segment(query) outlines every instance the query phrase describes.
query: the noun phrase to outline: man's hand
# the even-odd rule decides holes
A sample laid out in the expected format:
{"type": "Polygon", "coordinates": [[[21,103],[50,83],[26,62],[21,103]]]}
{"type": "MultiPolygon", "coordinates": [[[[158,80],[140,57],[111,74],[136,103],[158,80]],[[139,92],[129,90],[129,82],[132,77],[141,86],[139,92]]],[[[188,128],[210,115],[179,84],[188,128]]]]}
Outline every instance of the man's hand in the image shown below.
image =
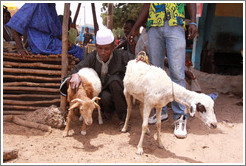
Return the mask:
{"type": "Polygon", "coordinates": [[[71,88],[76,90],[77,91],[80,84],[82,84],[82,80],[78,74],[76,73],[74,74],[72,74],[70,82],[71,88]]]}
{"type": "Polygon", "coordinates": [[[196,3],[187,3],[187,5],[186,3],[187,7],[190,17],[190,21],[188,31],[188,38],[187,38],[188,40],[192,39],[196,36],[197,30],[197,29],[196,25],[193,24],[196,24],[196,3]]]}
{"type": "Polygon", "coordinates": [[[197,32],[197,30],[196,25],[192,24],[189,24],[188,33],[189,31],[188,36],[188,40],[192,39],[196,36],[197,32]]]}
{"type": "Polygon", "coordinates": [[[133,45],[136,44],[134,39],[137,33],[138,32],[132,31],[128,34],[127,38],[127,42],[128,40],[129,45],[133,45]]]}
{"type": "Polygon", "coordinates": [[[196,76],[191,72],[187,70],[185,70],[185,76],[192,80],[195,80],[196,78],[196,76]]]}
{"type": "Polygon", "coordinates": [[[27,55],[31,55],[30,54],[25,48],[17,48],[17,50],[18,54],[23,55],[21,56],[26,57],[27,55]]]}

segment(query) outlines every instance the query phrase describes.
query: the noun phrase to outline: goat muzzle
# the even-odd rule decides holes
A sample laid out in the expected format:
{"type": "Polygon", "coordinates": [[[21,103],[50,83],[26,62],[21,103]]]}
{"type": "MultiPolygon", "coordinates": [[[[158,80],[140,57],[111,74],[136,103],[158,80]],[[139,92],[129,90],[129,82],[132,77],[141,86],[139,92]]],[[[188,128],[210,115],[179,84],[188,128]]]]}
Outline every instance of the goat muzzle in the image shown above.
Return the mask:
{"type": "Polygon", "coordinates": [[[87,123],[85,124],[89,126],[92,125],[93,121],[91,120],[86,120],[85,123],[87,123]]]}
{"type": "Polygon", "coordinates": [[[211,128],[215,128],[213,129],[217,128],[217,123],[211,123],[211,128]]]}

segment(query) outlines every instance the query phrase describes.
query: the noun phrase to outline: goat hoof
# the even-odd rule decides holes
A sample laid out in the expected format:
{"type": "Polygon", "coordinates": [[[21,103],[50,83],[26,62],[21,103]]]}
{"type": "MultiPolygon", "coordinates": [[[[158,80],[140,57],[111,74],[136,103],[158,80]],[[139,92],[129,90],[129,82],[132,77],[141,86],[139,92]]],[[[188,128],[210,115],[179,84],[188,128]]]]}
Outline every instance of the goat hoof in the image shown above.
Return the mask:
{"type": "Polygon", "coordinates": [[[121,131],[122,133],[126,133],[127,131],[124,127],[121,131]]]}
{"type": "Polygon", "coordinates": [[[99,121],[99,125],[102,125],[103,123],[103,121],[99,121]]]}
{"type": "Polygon", "coordinates": [[[163,149],[165,147],[161,144],[160,144],[157,146],[161,149],[163,149]]]}
{"type": "Polygon", "coordinates": [[[66,132],[65,132],[63,133],[63,137],[65,137],[69,134],[66,132]]]}
{"type": "Polygon", "coordinates": [[[86,135],[86,131],[81,131],[81,135],[85,135],[84,136],[86,135]]]}
{"type": "Polygon", "coordinates": [[[138,148],[138,152],[137,153],[138,155],[142,155],[143,153],[143,148],[138,148]]]}

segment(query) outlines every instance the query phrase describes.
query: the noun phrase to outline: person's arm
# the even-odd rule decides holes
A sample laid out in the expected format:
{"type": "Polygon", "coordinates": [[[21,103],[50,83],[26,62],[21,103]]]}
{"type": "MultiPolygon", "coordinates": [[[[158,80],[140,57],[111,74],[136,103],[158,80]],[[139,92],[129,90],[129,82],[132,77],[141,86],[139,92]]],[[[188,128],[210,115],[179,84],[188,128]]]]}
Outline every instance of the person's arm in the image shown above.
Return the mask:
{"type": "Polygon", "coordinates": [[[6,42],[7,41],[11,41],[11,39],[7,32],[5,28],[3,28],[3,36],[6,42]]]}
{"type": "Polygon", "coordinates": [[[18,32],[13,29],[10,31],[12,31],[13,39],[15,40],[16,44],[17,52],[23,56],[29,55],[30,53],[24,48],[21,40],[21,36],[18,32]]]}
{"type": "Polygon", "coordinates": [[[133,42],[129,43],[130,51],[132,54],[135,54],[136,41],[134,39],[133,42]]]}
{"type": "Polygon", "coordinates": [[[77,73],[79,70],[85,67],[90,67],[90,66],[92,63],[94,57],[93,52],[91,54],[87,55],[85,59],[78,63],[71,72],[69,76],[67,77],[71,77],[70,81],[72,90],[73,89],[76,89],[77,91],[77,89],[82,82],[82,81],[78,74],[77,73]]]}
{"type": "Polygon", "coordinates": [[[127,37],[127,38],[130,43],[135,41],[134,40],[134,39],[137,34],[140,27],[146,19],[148,16],[149,11],[150,3],[145,3],[143,6],[139,16],[133,27],[131,31],[127,37]]]}
{"type": "Polygon", "coordinates": [[[187,7],[190,17],[190,21],[188,31],[188,39],[192,39],[196,36],[197,30],[197,29],[196,25],[193,24],[196,24],[196,7],[196,3],[187,3],[187,7]]]}
{"type": "Polygon", "coordinates": [[[89,43],[92,43],[93,39],[93,35],[91,34],[90,33],[90,38],[89,43]]]}

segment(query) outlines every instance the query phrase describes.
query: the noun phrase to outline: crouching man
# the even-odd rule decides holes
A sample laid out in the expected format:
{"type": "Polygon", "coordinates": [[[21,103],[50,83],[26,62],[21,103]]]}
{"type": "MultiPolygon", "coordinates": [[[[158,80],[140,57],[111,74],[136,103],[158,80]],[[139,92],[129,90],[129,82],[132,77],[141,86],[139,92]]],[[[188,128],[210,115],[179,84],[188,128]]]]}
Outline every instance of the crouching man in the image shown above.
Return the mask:
{"type": "Polygon", "coordinates": [[[96,51],[92,52],[87,56],[81,62],[77,64],[68,77],[64,78],[62,82],[60,87],[60,91],[63,96],[66,96],[67,90],[67,80],[71,77],[70,83],[72,89],[77,89],[80,84],[84,84],[77,73],[80,69],[86,67],[93,68],[97,73],[100,78],[102,85],[102,90],[99,96],[101,99],[99,104],[105,117],[109,119],[111,118],[113,112],[115,111],[120,121],[119,125],[120,129],[122,128],[126,117],[127,110],[127,106],[125,98],[123,91],[124,87],[123,86],[123,79],[125,74],[126,68],[128,61],[134,59],[134,55],[128,52],[123,50],[115,49],[114,36],[111,30],[106,28],[102,28],[97,32],[96,37],[96,51]]]}

